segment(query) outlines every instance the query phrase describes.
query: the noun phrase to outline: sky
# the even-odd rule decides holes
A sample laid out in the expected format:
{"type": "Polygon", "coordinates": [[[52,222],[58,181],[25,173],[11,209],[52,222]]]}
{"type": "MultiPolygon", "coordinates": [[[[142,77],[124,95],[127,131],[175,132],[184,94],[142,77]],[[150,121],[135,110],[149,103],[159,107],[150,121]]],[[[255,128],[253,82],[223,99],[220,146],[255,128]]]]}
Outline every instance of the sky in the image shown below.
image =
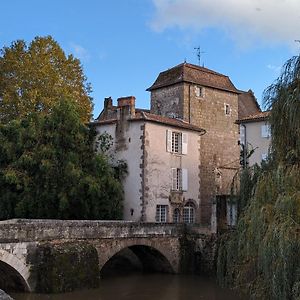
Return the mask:
{"type": "Polygon", "coordinates": [[[103,107],[103,98],[111,96],[116,102],[119,97],[132,95],[136,97],[136,106],[140,108],[150,108],[150,93],[145,90],[152,85],[159,73],[183,62],[198,64],[197,47],[201,47],[200,65],[229,76],[231,80],[238,89],[246,91],[252,89],[258,101],[262,105],[263,92],[280,74],[282,65],[291,57],[299,54],[300,46],[300,4],[300,0],[108,0],[2,0],[1,5],[0,32],[0,48],[11,45],[13,41],[21,39],[29,43],[34,37],[51,35],[60,45],[67,54],[71,54],[80,59],[85,74],[93,89],[94,117],[98,116],[103,107]]]}

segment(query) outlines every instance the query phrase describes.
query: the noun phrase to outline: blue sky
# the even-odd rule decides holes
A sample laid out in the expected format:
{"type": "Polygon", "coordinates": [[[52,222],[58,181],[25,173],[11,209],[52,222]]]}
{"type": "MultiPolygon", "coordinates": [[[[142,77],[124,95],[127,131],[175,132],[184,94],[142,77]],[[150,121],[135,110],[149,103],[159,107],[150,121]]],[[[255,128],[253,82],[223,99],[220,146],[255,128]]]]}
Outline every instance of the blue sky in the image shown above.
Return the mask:
{"type": "Polygon", "coordinates": [[[300,38],[300,1],[296,0],[109,0],[80,0],[3,0],[1,4],[0,33],[0,48],[10,45],[13,40],[22,39],[29,42],[36,36],[50,35],[57,40],[66,53],[72,53],[81,60],[86,75],[93,88],[94,108],[95,117],[101,112],[104,97],[112,96],[115,101],[118,97],[133,95],[137,98],[137,107],[149,108],[150,94],[145,91],[154,81],[159,73],[184,61],[197,64],[196,52],[194,48],[200,46],[203,51],[201,62],[206,67],[229,76],[237,88],[244,90],[252,89],[260,103],[263,90],[275,80],[280,73],[280,68],[287,59],[299,52],[300,46],[295,40],[300,38]]]}

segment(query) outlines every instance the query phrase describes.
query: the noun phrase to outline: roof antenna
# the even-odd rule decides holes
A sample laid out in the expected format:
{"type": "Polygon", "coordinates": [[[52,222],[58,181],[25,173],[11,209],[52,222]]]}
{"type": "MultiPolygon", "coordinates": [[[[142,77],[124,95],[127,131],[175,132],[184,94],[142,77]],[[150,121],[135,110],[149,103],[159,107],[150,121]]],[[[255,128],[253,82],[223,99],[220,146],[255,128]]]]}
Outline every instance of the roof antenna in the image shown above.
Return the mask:
{"type": "MultiPolygon", "coordinates": [[[[199,45],[198,47],[194,47],[195,50],[197,50],[196,53],[198,60],[198,65],[201,66],[201,54],[202,54],[207,52],[201,51],[201,47],[199,45]]],[[[204,67],[204,64],[203,65],[204,67]]]]}

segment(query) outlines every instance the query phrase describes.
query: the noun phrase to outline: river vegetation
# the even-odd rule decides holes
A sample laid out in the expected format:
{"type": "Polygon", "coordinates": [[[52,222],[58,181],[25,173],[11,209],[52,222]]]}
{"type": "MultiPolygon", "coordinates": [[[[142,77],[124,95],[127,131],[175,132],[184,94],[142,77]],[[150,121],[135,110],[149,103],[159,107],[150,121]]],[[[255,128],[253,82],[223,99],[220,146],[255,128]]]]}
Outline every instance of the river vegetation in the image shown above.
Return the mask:
{"type": "Polygon", "coordinates": [[[217,265],[218,280],[221,284],[234,287],[247,293],[254,299],[272,299],[276,300],[293,299],[300,299],[300,163],[300,56],[291,58],[284,66],[281,75],[270,87],[265,90],[264,99],[266,105],[271,111],[270,120],[272,141],[268,161],[260,167],[245,168],[241,173],[241,185],[238,197],[239,204],[239,218],[236,230],[223,236],[220,243],[217,265]]]}

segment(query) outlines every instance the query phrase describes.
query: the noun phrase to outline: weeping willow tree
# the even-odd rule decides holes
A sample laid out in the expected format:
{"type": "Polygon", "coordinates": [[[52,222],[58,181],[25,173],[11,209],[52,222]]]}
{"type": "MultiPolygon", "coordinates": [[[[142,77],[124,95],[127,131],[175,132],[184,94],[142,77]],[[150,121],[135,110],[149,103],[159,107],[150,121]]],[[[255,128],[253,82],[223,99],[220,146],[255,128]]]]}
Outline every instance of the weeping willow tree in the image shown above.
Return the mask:
{"type": "Polygon", "coordinates": [[[272,137],[269,162],[259,170],[246,170],[241,178],[241,188],[239,197],[244,203],[237,226],[237,230],[233,233],[223,237],[219,248],[218,261],[218,278],[221,284],[233,286],[250,294],[255,299],[300,299],[300,57],[296,56],[289,60],[283,67],[281,76],[277,79],[275,83],[265,90],[264,99],[267,106],[271,111],[270,121],[272,137]]]}

